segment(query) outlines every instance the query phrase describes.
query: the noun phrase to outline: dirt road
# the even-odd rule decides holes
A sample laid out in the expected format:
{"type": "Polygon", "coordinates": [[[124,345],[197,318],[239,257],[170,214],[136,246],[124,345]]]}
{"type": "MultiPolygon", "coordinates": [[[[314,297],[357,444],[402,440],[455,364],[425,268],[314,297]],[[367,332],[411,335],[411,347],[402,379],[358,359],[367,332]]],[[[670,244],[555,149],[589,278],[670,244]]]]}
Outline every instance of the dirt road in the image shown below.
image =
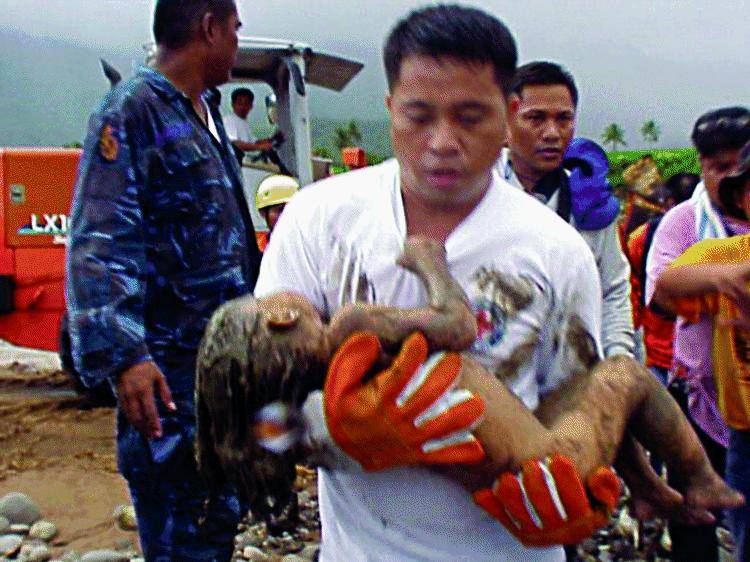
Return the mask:
{"type": "Polygon", "coordinates": [[[53,543],[55,557],[73,549],[80,553],[95,549],[121,547],[129,541],[137,548],[137,534],[118,530],[113,523],[113,510],[117,505],[130,503],[124,481],[116,472],[114,441],[114,410],[105,408],[79,410],[80,400],[74,397],[61,373],[19,373],[17,369],[1,369],[0,377],[0,497],[9,492],[24,492],[38,504],[43,518],[58,525],[59,534],[53,543]]]}

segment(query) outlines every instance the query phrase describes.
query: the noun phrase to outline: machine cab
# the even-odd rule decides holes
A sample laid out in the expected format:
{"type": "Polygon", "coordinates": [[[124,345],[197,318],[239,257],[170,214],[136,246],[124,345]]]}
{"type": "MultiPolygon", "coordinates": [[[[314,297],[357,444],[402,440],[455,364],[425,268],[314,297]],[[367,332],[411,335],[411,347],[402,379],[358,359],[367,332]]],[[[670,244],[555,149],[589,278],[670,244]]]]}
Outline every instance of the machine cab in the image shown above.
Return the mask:
{"type": "MultiPolygon", "coordinates": [[[[316,51],[308,45],[290,40],[249,37],[239,39],[239,47],[231,83],[266,83],[273,91],[265,100],[269,120],[283,136],[284,141],[275,148],[280,161],[289,173],[297,179],[301,187],[327,175],[331,161],[312,156],[311,128],[308,101],[310,84],[338,92],[342,91],[363,67],[362,63],[339,56],[316,51]]],[[[255,197],[257,188],[261,181],[270,175],[282,172],[279,166],[269,162],[256,161],[252,153],[245,156],[243,163],[243,172],[245,193],[256,230],[264,230],[266,225],[255,209],[255,197]]],[[[147,60],[154,54],[154,46],[149,44],[147,60]]]]}

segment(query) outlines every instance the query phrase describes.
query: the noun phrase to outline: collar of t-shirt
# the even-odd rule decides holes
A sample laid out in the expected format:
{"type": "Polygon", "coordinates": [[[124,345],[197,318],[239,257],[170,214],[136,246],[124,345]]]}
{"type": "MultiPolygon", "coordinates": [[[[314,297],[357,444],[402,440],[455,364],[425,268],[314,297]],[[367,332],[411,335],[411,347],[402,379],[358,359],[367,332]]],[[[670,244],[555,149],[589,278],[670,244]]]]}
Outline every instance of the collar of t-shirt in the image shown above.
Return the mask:
{"type": "Polygon", "coordinates": [[[218,142],[221,143],[221,140],[214,119],[206,101],[201,98],[201,102],[203,105],[207,118],[207,126],[209,131],[218,142]]]}
{"type": "MultiPolygon", "coordinates": [[[[548,173],[537,181],[531,193],[530,193],[544,204],[552,206],[560,217],[567,222],[570,222],[572,204],[571,199],[571,194],[567,171],[562,167],[558,167],[548,173]],[[557,197],[556,206],[550,203],[556,193],[557,197]]],[[[510,174],[515,174],[509,152],[506,163],[506,180],[510,174]]]]}

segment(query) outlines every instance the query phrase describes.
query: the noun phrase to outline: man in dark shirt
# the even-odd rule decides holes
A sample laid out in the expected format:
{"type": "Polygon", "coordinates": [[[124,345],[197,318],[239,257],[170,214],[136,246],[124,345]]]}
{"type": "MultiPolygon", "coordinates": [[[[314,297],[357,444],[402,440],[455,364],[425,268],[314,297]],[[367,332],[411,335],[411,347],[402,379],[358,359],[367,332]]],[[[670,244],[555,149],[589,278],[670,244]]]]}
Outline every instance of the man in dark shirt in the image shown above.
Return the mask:
{"type": "Polygon", "coordinates": [[[157,50],[152,68],[141,67],[132,78],[115,87],[91,117],[72,207],[72,225],[67,267],[67,291],[73,361],[85,384],[93,386],[107,379],[115,387],[118,401],[118,465],[129,486],[137,514],[142,549],[147,560],[230,560],[236,526],[244,512],[231,489],[204,508],[207,493],[197,473],[194,458],[194,376],[197,348],[210,315],[222,302],[253,291],[260,260],[239,169],[219,114],[219,94],[214,87],[227,81],[237,53],[239,20],[234,0],[157,0],[152,24],[157,50]]]}

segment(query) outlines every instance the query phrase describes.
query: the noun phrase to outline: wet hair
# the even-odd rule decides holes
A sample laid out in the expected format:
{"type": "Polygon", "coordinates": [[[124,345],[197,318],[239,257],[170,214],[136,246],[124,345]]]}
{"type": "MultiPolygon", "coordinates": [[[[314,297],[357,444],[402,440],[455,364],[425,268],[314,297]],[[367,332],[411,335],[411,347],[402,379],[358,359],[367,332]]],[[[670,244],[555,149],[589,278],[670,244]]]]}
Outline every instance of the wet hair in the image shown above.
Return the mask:
{"type": "Polygon", "coordinates": [[[522,89],[527,86],[550,85],[563,85],[569,90],[574,107],[577,107],[578,101],[578,91],[573,78],[569,71],[558,64],[546,61],[535,61],[526,64],[518,68],[511,83],[510,92],[522,97],[522,89]]]}
{"type": "Polygon", "coordinates": [[[193,39],[202,19],[206,13],[211,13],[221,21],[225,21],[232,15],[237,13],[237,8],[234,0],[157,0],[154,12],[152,29],[155,41],[157,45],[172,49],[177,49],[185,46],[193,39]]]}
{"type": "Polygon", "coordinates": [[[248,88],[241,87],[243,88],[237,88],[232,91],[231,96],[231,101],[233,105],[237,98],[244,96],[249,98],[251,105],[254,101],[254,95],[252,91],[248,88]]]}
{"type": "Polygon", "coordinates": [[[746,107],[734,106],[710,111],[699,117],[694,126],[691,136],[691,140],[700,155],[710,157],[722,150],[731,149],[739,149],[750,140],[750,111],[746,107]]]}
{"type": "Polygon", "coordinates": [[[683,172],[672,175],[664,184],[665,195],[672,198],[676,204],[682,203],[691,197],[695,188],[700,181],[700,176],[692,173],[683,172]]]}
{"type": "Polygon", "coordinates": [[[253,304],[253,297],[245,297],[224,303],[214,314],[209,322],[198,352],[196,375],[196,454],[198,469],[214,499],[226,484],[234,485],[242,501],[247,503],[256,518],[270,523],[292,500],[297,461],[301,460],[301,453],[294,447],[280,455],[258,445],[254,435],[255,416],[263,406],[278,400],[298,409],[311,390],[322,388],[326,367],[322,359],[314,357],[304,349],[293,347],[285,337],[270,337],[261,327],[262,318],[253,304]]]}
{"type": "Polygon", "coordinates": [[[447,58],[469,63],[480,64],[489,63],[493,66],[495,81],[506,96],[509,92],[510,81],[515,71],[517,60],[516,44],[508,28],[498,19],[481,10],[464,6],[442,4],[416,10],[397,23],[388,36],[382,50],[388,87],[391,92],[399,80],[401,67],[405,59],[411,56],[428,56],[436,59],[447,58]]]}

